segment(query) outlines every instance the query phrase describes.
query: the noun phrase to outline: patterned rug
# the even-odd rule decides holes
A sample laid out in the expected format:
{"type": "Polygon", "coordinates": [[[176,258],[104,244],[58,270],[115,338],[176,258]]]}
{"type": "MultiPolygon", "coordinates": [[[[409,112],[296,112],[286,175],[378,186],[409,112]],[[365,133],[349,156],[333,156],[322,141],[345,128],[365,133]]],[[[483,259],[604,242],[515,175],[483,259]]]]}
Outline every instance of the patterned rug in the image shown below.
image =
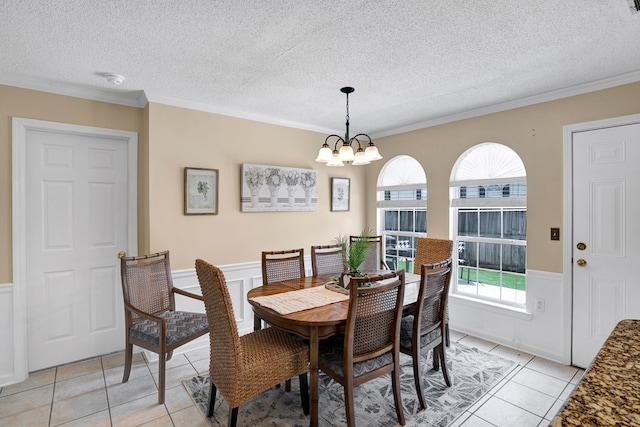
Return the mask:
{"type": "MultiPolygon", "coordinates": [[[[416,395],[411,357],[401,354],[401,392],[404,408],[406,426],[447,426],[463,413],[516,366],[516,362],[453,342],[447,351],[447,361],[452,387],[446,387],[441,371],[432,371],[431,352],[426,355],[423,365],[425,372],[423,382],[428,409],[419,412],[419,403],[416,395]]],[[[293,378],[291,392],[285,392],[284,387],[272,388],[239,408],[238,426],[259,426],[288,427],[309,426],[308,417],[302,413],[298,378],[293,378]]],[[[386,375],[363,384],[355,389],[354,403],[357,424],[361,426],[398,426],[395,412],[390,375],[386,375]]],[[[336,426],[345,425],[344,394],[342,386],[320,372],[319,381],[319,426],[336,426]]],[[[208,405],[209,376],[198,376],[183,382],[194,401],[204,414],[208,405]]],[[[216,400],[214,414],[209,420],[212,426],[226,426],[229,408],[218,392],[216,400]]]]}

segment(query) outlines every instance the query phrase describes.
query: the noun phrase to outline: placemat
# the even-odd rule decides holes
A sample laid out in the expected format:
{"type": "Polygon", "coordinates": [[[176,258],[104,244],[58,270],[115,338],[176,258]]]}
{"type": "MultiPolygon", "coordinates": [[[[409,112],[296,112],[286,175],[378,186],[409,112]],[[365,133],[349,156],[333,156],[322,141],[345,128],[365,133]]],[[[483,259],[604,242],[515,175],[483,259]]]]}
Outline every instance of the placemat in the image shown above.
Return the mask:
{"type": "Polygon", "coordinates": [[[263,306],[271,309],[283,315],[318,307],[338,302],[348,300],[350,296],[335,292],[327,289],[323,286],[316,287],[270,295],[251,298],[251,300],[263,306]]]}

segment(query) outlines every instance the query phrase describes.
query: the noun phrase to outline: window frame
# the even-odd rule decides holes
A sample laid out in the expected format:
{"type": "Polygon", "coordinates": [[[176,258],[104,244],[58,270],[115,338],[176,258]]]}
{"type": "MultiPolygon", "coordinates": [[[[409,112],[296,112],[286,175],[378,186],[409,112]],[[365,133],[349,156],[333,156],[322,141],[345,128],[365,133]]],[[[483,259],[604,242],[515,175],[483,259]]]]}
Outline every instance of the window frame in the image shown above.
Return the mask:
{"type": "MultiPolygon", "coordinates": [[[[396,207],[386,206],[378,209],[380,216],[380,233],[383,237],[384,241],[384,248],[385,262],[393,269],[397,269],[400,264],[404,265],[405,271],[413,273],[413,264],[415,257],[415,250],[417,242],[417,238],[426,236],[427,218],[427,211],[426,206],[418,207],[396,207]],[[401,230],[388,230],[386,227],[386,213],[390,211],[405,212],[413,212],[413,231],[401,230]],[[424,212],[425,218],[425,231],[416,231],[416,212],[424,212]],[[396,247],[389,247],[388,243],[391,239],[395,239],[396,247]],[[404,242],[408,240],[410,242],[408,246],[398,246],[397,242],[404,242]]],[[[397,222],[400,223],[400,215],[398,215],[397,222]]]]}
{"type": "MultiPolygon", "coordinates": [[[[452,289],[452,293],[463,296],[520,308],[526,308],[526,273],[527,257],[526,253],[527,243],[526,239],[504,238],[504,212],[514,211],[527,212],[526,207],[452,207],[452,223],[454,247],[454,267],[456,280],[452,289]],[[477,250],[476,265],[472,266],[460,263],[460,242],[476,244],[495,244],[500,246],[499,270],[481,267],[479,248],[477,250]],[[525,256],[523,268],[524,272],[515,272],[504,269],[503,246],[516,246],[525,247],[525,256]],[[481,210],[500,212],[500,237],[490,237],[480,236],[480,214],[481,210]],[[476,210],[478,213],[477,217],[478,225],[477,235],[472,236],[459,234],[459,215],[461,210],[476,210]],[[480,287],[482,283],[477,280],[482,271],[489,272],[497,272],[500,278],[498,298],[492,297],[489,292],[480,292],[480,287]],[[504,285],[503,276],[505,274],[522,278],[524,290],[521,296],[516,292],[513,299],[502,298],[513,291],[504,291],[510,287],[504,285]],[[476,270],[475,292],[470,292],[460,289],[465,268],[467,272],[467,282],[470,280],[470,271],[476,270]]],[[[484,283],[489,286],[497,286],[493,284],[484,283]]],[[[467,284],[463,286],[471,286],[467,284]]]]}
{"type": "MultiPolygon", "coordinates": [[[[527,187],[526,172],[520,158],[516,152],[503,144],[488,142],[472,146],[460,156],[452,170],[450,185],[450,231],[455,248],[453,252],[455,281],[451,287],[453,295],[464,297],[483,303],[497,304],[518,309],[525,309],[527,297],[527,229],[527,187]],[[520,211],[525,213],[524,238],[505,238],[505,211],[520,211]],[[482,211],[500,211],[499,223],[500,236],[481,236],[482,211]],[[459,249],[461,244],[468,243],[475,245],[475,266],[466,270],[467,274],[474,271],[475,280],[471,281],[468,275],[467,284],[459,275],[464,274],[466,266],[461,264],[459,249]],[[523,272],[504,270],[505,248],[509,245],[525,247],[523,265],[514,267],[523,272]],[[466,210],[473,210],[477,211],[475,235],[460,235],[459,224],[460,213],[466,210]],[[481,292],[480,271],[497,272],[499,278],[497,297],[495,292],[481,292]],[[482,251],[491,250],[498,254],[499,269],[481,267],[482,263],[482,251]],[[505,287],[504,273],[516,276],[511,284],[505,287]],[[517,288],[522,286],[522,294],[512,291],[505,292],[512,284],[517,288]],[[461,286],[468,286],[469,282],[474,282],[475,293],[468,289],[460,289],[461,286]],[[483,150],[495,145],[496,151],[480,151],[472,154],[473,150],[483,150]],[[499,245],[499,248],[481,248],[482,244],[499,245]],[[473,159],[472,163],[464,165],[465,159],[473,159]],[[508,293],[512,298],[504,299],[508,293]],[[456,181],[454,177],[464,177],[456,181]],[[496,159],[500,160],[498,165],[496,159]]],[[[496,291],[490,281],[495,278],[484,276],[487,285],[492,287],[487,291],[496,291]]],[[[514,254],[518,256],[517,249],[514,254]]]]}
{"type": "Polygon", "coordinates": [[[413,272],[413,263],[417,238],[426,236],[427,225],[427,182],[423,167],[414,157],[402,155],[389,160],[379,174],[376,194],[377,232],[383,236],[383,249],[386,261],[391,269],[403,268],[409,272],[413,272]],[[387,230],[387,214],[390,210],[398,212],[396,219],[396,230],[387,230]],[[403,212],[411,212],[412,218],[412,230],[401,230],[403,212]],[[424,212],[424,230],[416,231],[417,224],[423,225],[417,218],[417,212],[424,212]],[[397,160],[405,163],[394,164],[397,160]],[[408,167],[406,161],[410,159],[408,167]],[[397,243],[401,241],[401,247],[397,243]],[[390,176],[385,175],[390,172],[390,176]]]}

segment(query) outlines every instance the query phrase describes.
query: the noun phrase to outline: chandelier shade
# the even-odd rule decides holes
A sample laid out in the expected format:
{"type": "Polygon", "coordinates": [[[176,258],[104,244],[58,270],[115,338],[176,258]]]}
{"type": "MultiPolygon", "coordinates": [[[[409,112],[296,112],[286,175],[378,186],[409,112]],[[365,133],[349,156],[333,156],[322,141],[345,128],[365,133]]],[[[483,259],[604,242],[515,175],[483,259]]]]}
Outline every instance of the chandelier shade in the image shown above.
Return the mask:
{"type": "Polygon", "coordinates": [[[346,95],[346,129],[344,137],[334,134],[327,136],[324,143],[318,153],[316,160],[317,162],[326,163],[327,166],[334,167],[344,166],[346,164],[361,165],[365,165],[382,158],[372,140],[367,134],[361,133],[350,138],[349,133],[350,118],[349,115],[349,94],[356,90],[352,87],[344,87],[339,90],[346,95]],[[360,140],[368,140],[368,143],[364,149],[360,140]],[[354,148],[357,142],[357,148],[354,153],[354,148]],[[329,143],[333,143],[333,149],[329,143]]]}

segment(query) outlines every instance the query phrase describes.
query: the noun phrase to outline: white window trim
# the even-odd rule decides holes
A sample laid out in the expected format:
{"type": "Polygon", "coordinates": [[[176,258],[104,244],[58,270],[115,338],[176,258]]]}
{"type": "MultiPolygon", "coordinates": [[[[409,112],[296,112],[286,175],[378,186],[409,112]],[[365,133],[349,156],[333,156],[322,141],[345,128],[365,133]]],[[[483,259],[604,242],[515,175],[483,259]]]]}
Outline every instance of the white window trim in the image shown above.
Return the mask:
{"type": "Polygon", "coordinates": [[[487,179],[470,180],[450,181],[450,187],[473,186],[478,185],[485,186],[505,184],[526,183],[526,176],[522,176],[518,177],[506,177],[487,179]]]}
{"type": "Polygon", "coordinates": [[[451,199],[451,207],[460,208],[460,207],[475,208],[485,208],[489,207],[504,208],[514,208],[521,207],[526,208],[527,204],[527,197],[486,197],[484,198],[461,198],[451,199]]]}
{"type": "Polygon", "coordinates": [[[426,209],[426,200],[418,200],[420,201],[412,200],[381,200],[377,202],[377,207],[387,209],[401,208],[405,208],[426,209]]]}
{"type": "Polygon", "coordinates": [[[425,183],[411,184],[400,185],[388,186],[378,186],[376,191],[403,191],[422,190],[426,190],[426,181],[425,183]]]}

